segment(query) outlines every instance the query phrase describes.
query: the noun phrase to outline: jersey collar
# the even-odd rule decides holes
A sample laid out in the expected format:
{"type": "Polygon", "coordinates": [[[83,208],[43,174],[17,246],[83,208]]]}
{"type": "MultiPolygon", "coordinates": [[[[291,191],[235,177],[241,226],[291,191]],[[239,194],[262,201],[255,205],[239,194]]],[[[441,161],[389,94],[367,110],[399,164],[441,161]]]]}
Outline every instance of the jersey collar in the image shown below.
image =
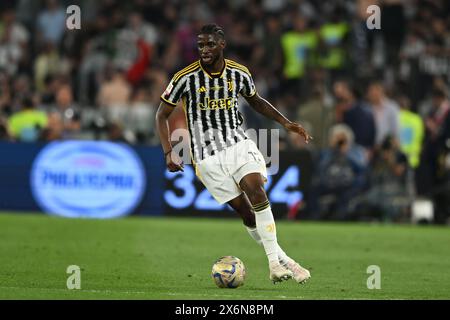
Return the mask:
{"type": "Polygon", "coordinates": [[[227,62],[224,58],[224,65],[222,70],[220,71],[222,72],[214,73],[209,73],[202,65],[201,60],[199,60],[199,63],[202,70],[207,74],[209,78],[222,78],[225,73],[225,71],[227,66],[227,62]]]}

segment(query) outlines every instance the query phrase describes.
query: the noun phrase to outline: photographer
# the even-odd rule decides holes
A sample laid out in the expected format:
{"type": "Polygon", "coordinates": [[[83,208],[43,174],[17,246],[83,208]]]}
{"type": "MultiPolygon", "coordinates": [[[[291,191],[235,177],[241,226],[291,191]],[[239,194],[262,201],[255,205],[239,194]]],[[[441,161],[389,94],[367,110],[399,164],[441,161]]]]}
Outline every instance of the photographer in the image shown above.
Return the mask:
{"type": "Polygon", "coordinates": [[[331,128],[329,142],[329,148],[323,151],[320,157],[317,172],[318,181],[313,182],[314,186],[310,201],[310,212],[314,218],[326,218],[336,220],[347,220],[351,218],[351,213],[349,207],[350,200],[358,194],[365,184],[365,176],[367,163],[364,154],[363,148],[354,144],[354,137],[353,133],[349,127],[339,123],[331,128]]]}
{"type": "Polygon", "coordinates": [[[408,207],[410,198],[409,191],[411,189],[408,185],[408,161],[405,155],[400,151],[398,141],[394,138],[388,135],[381,145],[375,152],[370,171],[369,180],[370,186],[368,191],[364,194],[362,202],[364,208],[359,208],[360,212],[368,213],[372,217],[385,221],[396,221],[401,220],[406,217],[408,207]]]}

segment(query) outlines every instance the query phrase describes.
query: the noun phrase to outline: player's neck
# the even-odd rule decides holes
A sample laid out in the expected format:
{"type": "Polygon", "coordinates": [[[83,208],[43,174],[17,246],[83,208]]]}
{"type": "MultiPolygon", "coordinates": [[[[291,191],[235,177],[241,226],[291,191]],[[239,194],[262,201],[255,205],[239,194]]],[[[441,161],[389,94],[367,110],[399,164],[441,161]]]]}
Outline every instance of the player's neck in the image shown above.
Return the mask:
{"type": "Polygon", "coordinates": [[[223,70],[225,65],[225,61],[223,57],[220,57],[219,59],[210,65],[203,65],[202,63],[202,66],[208,73],[212,75],[221,73],[223,70]]]}

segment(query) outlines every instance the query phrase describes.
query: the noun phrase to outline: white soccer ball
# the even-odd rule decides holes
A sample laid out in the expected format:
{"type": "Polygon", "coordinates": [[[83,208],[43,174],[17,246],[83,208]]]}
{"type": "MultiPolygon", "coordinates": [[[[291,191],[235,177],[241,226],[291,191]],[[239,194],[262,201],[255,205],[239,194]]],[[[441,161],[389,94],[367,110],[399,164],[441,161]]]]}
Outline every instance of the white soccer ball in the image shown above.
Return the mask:
{"type": "Polygon", "coordinates": [[[245,267],[243,263],[239,258],[232,256],[224,256],[217,260],[213,265],[211,274],[214,281],[216,285],[220,288],[236,288],[242,286],[244,283],[246,272],[245,267]]]}

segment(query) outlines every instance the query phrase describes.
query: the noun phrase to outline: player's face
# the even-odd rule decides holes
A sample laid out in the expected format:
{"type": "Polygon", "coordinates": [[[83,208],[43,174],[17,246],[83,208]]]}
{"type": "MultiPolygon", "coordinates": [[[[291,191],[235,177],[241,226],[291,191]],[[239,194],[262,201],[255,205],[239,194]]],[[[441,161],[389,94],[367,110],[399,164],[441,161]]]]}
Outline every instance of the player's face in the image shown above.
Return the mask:
{"type": "Polygon", "coordinates": [[[224,40],[223,40],[216,36],[211,34],[202,34],[198,36],[197,43],[200,57],[202,63],[206,65],[210,65],[217,61],[221,54],[224,48],[224,40]]]}

